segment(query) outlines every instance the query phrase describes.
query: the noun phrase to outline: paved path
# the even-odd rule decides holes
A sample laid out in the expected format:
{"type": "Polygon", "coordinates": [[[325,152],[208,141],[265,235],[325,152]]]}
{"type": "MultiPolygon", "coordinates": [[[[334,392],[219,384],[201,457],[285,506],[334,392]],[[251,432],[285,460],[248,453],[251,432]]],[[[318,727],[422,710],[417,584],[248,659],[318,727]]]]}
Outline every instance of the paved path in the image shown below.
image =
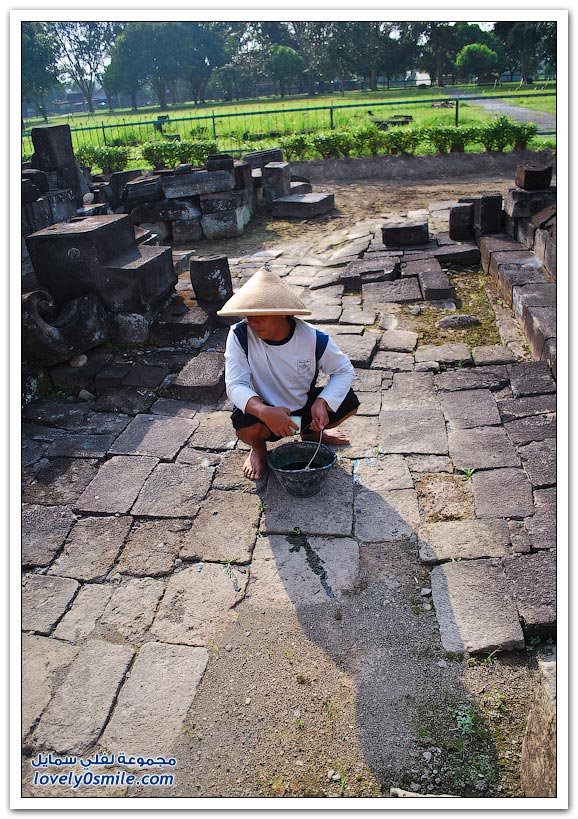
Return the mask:
{"type": "MultiPolygon", "coordinates": [[[[555,134],[557,125],[556,116],[549,113],[511,104],[502,99],[484,99],[472,94],[472,99],[475,105],[483,108],[490,113],[497,116],[503,115],[516,122],[531,122],[537,125],[539,133],[555,134]]],[[[469,95],[464,95],[453,92],[448,92],[453,96],[459,96],[460,101],[470,99],[469,95]]]]}
{"type": "MultiPolygon", "coordinates": [[[[63,796],[62,786],[33,777],[60,771],[30,766],[39,753],[87,758],[98,751],[134,757],[132,765],[93,766],[92,773],[117,772],[106,796],[380,795],[380,782],[430,793],[447,787],[442,750],[435,744],[414,756],[420,713],[432,714],[428,690],[452,698],[463,685],[462,655],[525,648],[525,633],[552,627],[554,612],[555,383],[543,364],[528,361],[512,320],[502,345],[470,349],[463,344],[419,345],[416,306],[439,318],[456,312],[452,301],[426,303],[419,297],[368,289],[363,296],[346,294],[337,279],[349,261],[382,250],[378,223],[368,221],[313,245],[295,242],[229,262],[239,284],[266,262],[300,290],[313,311],[313,322],[330,331],[354,363],[361,410],[347,425],[352,438],[318,496],[303,499],[286,496],[273,474],[256,486],[240,474],[245,453],[232,434],[227,397],[171,399],[170,388],[191,354],[175,348],[93,353],[87,365],[95,398],[83,402],[48,396],[26,406],[23,427],[23,551],[24,794],[63,796]],[[136,757],[156,759],[178,759],[176,786],[162,789],[128,786],[118,772],[140,769],[136,757]]],[[[203,350],[222,357],[224,333],[221,329],[205,342],[203,350]]],[[[430,211],[430,230],[446,226],[444,206],[430,211]]],[[[86,781],[76,796],[104,796],[103,789],[86,781]]],[[[84,775],[80,761],[66,768],[84,775]]],[[[172,772],[149,765],[147,773],[172,772]]]]}

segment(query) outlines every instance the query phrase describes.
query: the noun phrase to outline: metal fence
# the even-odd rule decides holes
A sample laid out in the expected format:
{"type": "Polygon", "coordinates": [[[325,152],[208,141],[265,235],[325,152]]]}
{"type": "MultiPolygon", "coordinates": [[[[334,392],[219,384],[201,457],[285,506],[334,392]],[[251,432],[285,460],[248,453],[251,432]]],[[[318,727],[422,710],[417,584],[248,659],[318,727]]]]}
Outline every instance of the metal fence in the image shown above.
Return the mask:
{"type": "MultiPolygon", "coordinates": [[[[377,122],[381,127],[409,124],[419,118],[419,125],[451,125],[474,124],[480,121],[479,111],[473,112],[471,106],[494,101],[493,110],[487,113],[488,119],[513,105],[524,106],[524,102],[541,97],[556,97],[556,92],[536,92],[526,95],[457,95],[440,98],[365,102],[361,103],[236,112],[214,112],[194,117],[173,118],[169,115],[160,115],[154,120],[124,120],[110,124],[104,122],[83,128],[70,128],[74,148],[89,144],[101,146],[110,145],[137,145],[145,142],[166,139],[190,140],[197,138],[208,138],[218,141],[219,149],[233,152],[250,150],[251,143],[277,139],[285,134],[310,133],[346,127],[369,121],[377,122]]],[[[30,130],[22,132],[22,155],[30,155],[33,150],[30,130]]],[[[538,135],[554,135],[555,129],[538,125],[538,135]]],[[[537,120],[542,112],[536,111],[537,120]]]]}

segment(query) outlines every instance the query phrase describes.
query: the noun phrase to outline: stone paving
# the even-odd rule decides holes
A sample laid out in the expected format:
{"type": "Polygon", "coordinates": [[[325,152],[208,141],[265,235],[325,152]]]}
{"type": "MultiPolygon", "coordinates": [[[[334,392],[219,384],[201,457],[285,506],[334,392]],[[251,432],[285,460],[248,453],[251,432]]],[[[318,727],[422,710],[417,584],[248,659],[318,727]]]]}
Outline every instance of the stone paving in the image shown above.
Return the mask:
{"type": "MultiPolygon", "coordinates": [[[[230,403],[222,393],[213,399],[192,389],[170,392],[189,356],[167,347],[161,373],[153,350],[118,352],[101,357],[89,401],[50,396],[30,403],[23,411],[23,731],[25,753],[90,754],[96,749],[145,755],[169,752],[177,742],[209,658],[209,649],[246,604],[268,608],[309,605],[352,592],[360,580],[360,555],[375,547],[387,554],[388,544],[406,542],[431,574],[431,592],[443,648],[460,654],[521,649],[531,634],[551,634],[555,624],[555,382],[547,366],[512,353],[523,348],[520,336],[510,345],[469,348],[464,344],[420,345],[410,312],[417,306],[451,316],[455,303],[423,301],[417,277],[364,284],[359,294],[345,294],[339,278],[350,261],[385,252],[377,222],[364,222],[354,231],[337,231],[316,245],[295,242],[229,261],[237,287],[266,262],[298,290],[313,312],[312,322],[331,332],[354,363],[361,410],[347,425],[351,438],[319,494],[309,499],[287,496],[272,473],[256,485],[240,473],[245,447],[236,441],[229,420],[230,403]],[[299,532],[307,548],[289,540],[299,532]]],[[[206,339],[200,352],[222,357],[224,329],[206,339]]],[[[429,226],[443,230],[448,211],[431,209],[429,226]]],[[[26,795],[43,795],[27,778],[26,795]]]]}

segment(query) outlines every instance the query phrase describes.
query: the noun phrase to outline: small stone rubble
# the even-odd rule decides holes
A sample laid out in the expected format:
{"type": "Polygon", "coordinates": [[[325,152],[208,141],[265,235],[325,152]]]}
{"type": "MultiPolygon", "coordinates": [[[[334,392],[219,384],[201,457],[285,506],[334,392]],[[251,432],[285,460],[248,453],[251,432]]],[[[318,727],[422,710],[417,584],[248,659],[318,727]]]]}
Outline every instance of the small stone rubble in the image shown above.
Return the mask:
{"type": "MultiPolygon", "coordinates": [[[[71,396],[34,398],[23,409],[23,739],[27,756],[42,752],[87,754],[98,749],[156,754],[178,746],[213,652],[237,617],[245,612],[302,611],[348,601],[383,574],[389,552],[401,543],[412,553],[418,570],[430,572],[420,616],[435,618],[442,650],[462,655],[522,650],[534,636],[555,636],[556,489],[555,458],[556,415],[555,340],[532,307],[554,311],[552,271],[500,225],[497,235],[474,235],[495,218],[496,196],[488,193],[488,209],[472,202],[472,236],[465,242],[446,235],[454,205],[409,219],[408,235],[401,220],[389,234],[380,221],[362,222],[355,231],[335,230],[329,242],[291,242],[244,257],[199,257],[177,275],[176,292],[186,309],[178,316],[158,313],[153,322],[161,345],[87,349],[83,367],[61,363],[47,371],[54,385],[71,396]],[[266,262],[299,292],[312,311],[312,323],[332,333],[354,363],[361,412],[347,423],[352,445],[343,448],[322,492],[314,498],[288,498],[272,473],[257,485],[245,479],[240,471],[246,448],[233,436],[223,378],[225,328],[216,327],[200,305],[235,289],[266,262]],[[416,305],[445,317],[455,306],[449,275],[460,259],[505,287],[504,273],[515,267],[520,275],[509,283],[517,341],[471,349],[462,343],[421,344],[412,324],[416,305]],[[518,355],[526,331],[532,355],[518,355]],[[373,549],[379,551],[379,561],[368,561],[373,549]],[[413,243],[416,220],[421,244],[413,243]]],[[[538,219],[548,233],[556,214],[538,219]]],[[[441,684],[448,668],[439,662],[441,684]]],[[[26,793],[39,795],[29,782],[26,793]]]]}

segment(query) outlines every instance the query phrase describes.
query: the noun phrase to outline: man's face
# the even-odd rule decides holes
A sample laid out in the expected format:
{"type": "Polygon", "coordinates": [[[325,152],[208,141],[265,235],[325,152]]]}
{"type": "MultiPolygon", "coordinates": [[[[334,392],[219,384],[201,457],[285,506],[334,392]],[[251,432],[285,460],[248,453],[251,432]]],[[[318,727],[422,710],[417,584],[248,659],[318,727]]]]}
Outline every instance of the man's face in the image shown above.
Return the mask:
{"type": "Polygon", "coordinates": [[[283,340],[288,335],[290,327],[286,316],[270,315],[265,315],[261,316],[247,316],[247,322],[253,331],[259,338],[264,340],[279,341],[283,340]]]}

